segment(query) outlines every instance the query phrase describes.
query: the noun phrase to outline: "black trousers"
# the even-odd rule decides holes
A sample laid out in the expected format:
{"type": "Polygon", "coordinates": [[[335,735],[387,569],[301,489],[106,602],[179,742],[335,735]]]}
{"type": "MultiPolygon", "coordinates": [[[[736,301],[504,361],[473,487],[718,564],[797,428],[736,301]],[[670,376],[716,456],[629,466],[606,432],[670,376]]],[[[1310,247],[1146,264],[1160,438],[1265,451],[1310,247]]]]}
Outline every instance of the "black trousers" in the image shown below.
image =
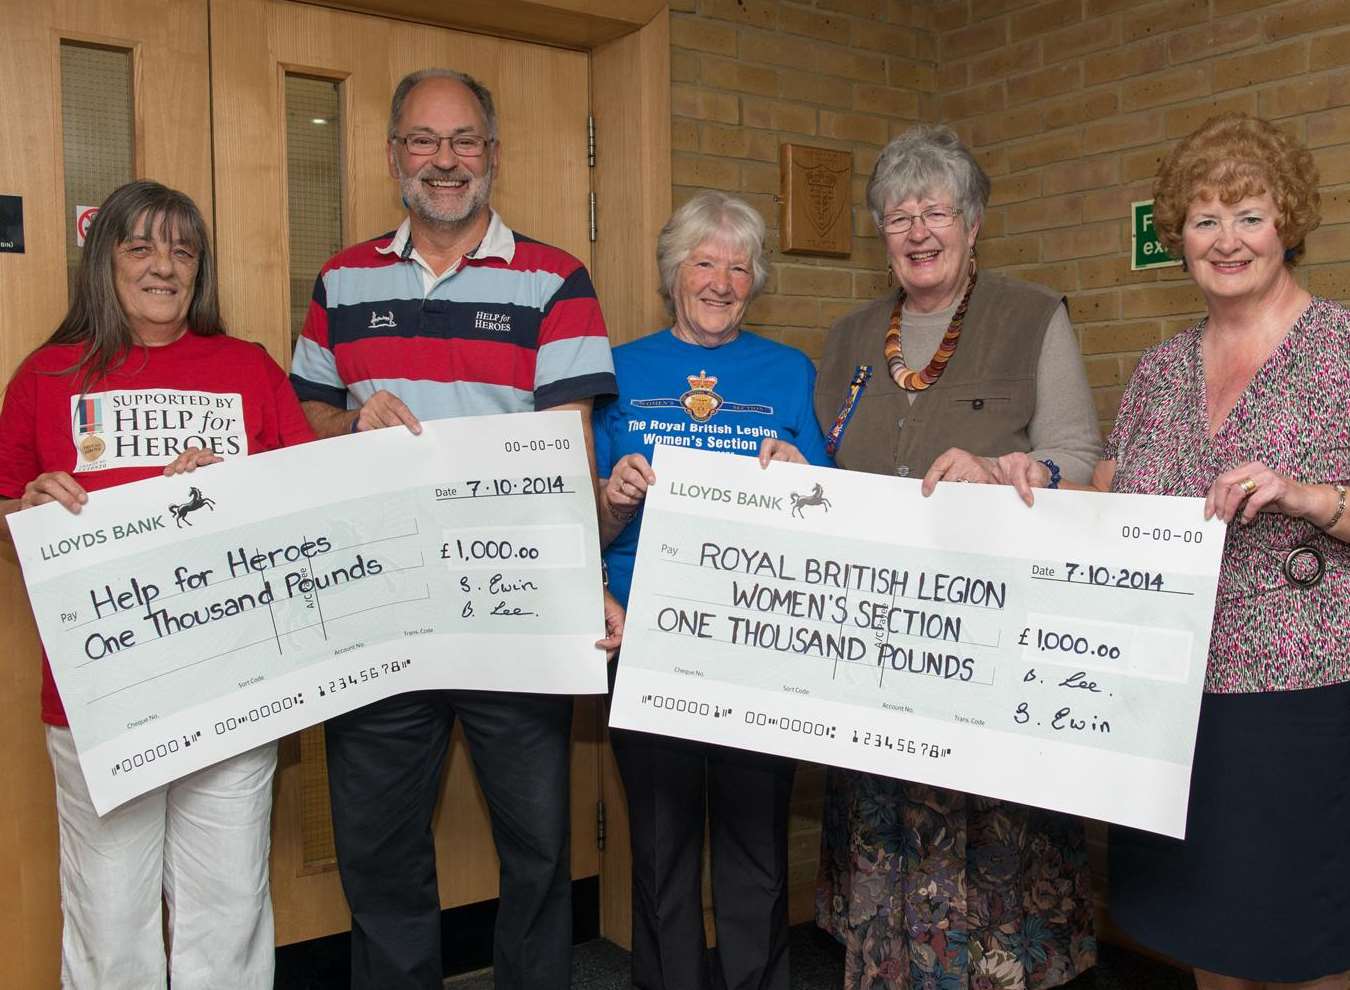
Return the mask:
{"type": "Polygon", "coordinates": [[[794,760],[614,728],[611,741],[628,798],[633,865],[633,985],[640,990],[788,990],[787,829],[794,760]],[[701,898],[705,808],[711,842],[711,863],[718,964],[717,971],[709,973],[701,898]]]}
{"type": "Polygon", "coordinates": [[[499,990],[564,990],[570,981],[571,923],[569,852],[569,742],[573,698],[564,696],[461,691],[431,691],[398,695],[329,721],[326,727],[328,769],[338,867],[352,915],[352,988],[358,990],[439,990],[442,985],[440,909],[437,887],[432,819],[454,718],[461,719],[478,780],[487,798],[500,869],[500,900],[494,936],[495,982],[499,990]]]}

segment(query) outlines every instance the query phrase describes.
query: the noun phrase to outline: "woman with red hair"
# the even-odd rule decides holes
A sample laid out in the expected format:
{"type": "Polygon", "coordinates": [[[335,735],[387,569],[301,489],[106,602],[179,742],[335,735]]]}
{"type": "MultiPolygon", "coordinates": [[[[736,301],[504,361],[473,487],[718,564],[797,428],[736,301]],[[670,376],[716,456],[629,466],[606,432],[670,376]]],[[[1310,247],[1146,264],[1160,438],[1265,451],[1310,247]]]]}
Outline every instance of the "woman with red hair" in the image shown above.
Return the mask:
{"type": "MultiPolygon", "coordinates": [[[[1262,987],[1345,988],[1350,975],[1350,857],[1345,834],[1350,788],[1350,517],[1346,507],[1350,462],[1350,313],[1336,302],[1311,296],[1296,279],[1291,267],[1318,218],[1317,174],[1309,152],[1267,121],[1234,114],[1213,118],[1182,142],[1165,161],[1155,186],[1155,223],[1160,239],[1183,263],[1205,298],[1207,313],[1199,322],[1144,355],[1129,384],[1090,487],[1103,491],[1205,497],[1205,513],[1230,523],[1221,568],[1193,766],[1185,841],[1119,828],[1112,831],[1110,879],[1112,916],[1134,939],[1194,966],[1200,990],[1257,990],[1262,987]]],[[[1032,488],[1049,483],[1044,465],[1011,453],[998,461],[999,480],[1015,485],[1030,505],[1032,488]]],[[[925,482],[929,491],[957,458],[943,455],[925,482]]]]}

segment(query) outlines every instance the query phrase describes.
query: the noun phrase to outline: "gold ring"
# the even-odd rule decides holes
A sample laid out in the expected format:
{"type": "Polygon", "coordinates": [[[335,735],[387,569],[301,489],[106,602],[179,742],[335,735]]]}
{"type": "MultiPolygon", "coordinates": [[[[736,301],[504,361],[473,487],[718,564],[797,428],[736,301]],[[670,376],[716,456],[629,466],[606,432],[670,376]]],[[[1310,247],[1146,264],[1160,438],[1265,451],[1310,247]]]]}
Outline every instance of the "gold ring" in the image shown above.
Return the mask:
{"type": "Polygon", "coordinates": [[[1258,486],[1256,482],[1250,478],[1247,478],[1240,482],[1239,486],[1245,493],[1249,497],[1256,492],[1258,486]]]}

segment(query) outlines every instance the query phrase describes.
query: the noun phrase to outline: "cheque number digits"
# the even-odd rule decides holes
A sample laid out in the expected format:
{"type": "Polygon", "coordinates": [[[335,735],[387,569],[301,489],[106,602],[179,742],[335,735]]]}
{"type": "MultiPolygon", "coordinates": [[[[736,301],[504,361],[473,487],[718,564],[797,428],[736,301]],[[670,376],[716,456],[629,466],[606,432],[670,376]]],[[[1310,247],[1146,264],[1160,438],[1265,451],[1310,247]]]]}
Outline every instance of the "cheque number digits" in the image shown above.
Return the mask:
{"type": "Polygon", "coordinates": [[[542,452],[556,450],[569,450],[571,446],[570,440],[566,438],[553,438],[551,439],[532,439],[527,441],[511,440],[504,441],[504,452],[509,453],[518,453],[526,451],[542,452]]]}
{"type": "Polygon", "coordinates": [[[1126,524],[1121,527],[1121,537],[1128,540],[1148,540],[1154,542],[1179,542],[1187,544],[1199,544],[1203,542],[1204,534],[1203,530],[1175,530],[1165,527],[1150,527],[1126,524]]]}
{"type": "Polygon", "coordinates": [[[871,748],[884,748],[898,754],[918,755],[932,759],[942,759],[951,755],[952,749],[934,742],[918,741],[875,731],[861,731],[854,729],[852,733],[852,743],[871,748]]]}

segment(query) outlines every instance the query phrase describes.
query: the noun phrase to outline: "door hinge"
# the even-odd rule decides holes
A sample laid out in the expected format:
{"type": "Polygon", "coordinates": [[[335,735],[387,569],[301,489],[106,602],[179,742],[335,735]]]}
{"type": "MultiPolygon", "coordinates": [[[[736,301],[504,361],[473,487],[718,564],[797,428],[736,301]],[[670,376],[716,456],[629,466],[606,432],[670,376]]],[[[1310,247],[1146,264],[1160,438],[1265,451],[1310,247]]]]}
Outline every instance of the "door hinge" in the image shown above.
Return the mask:
{"type": "Polygon", "coordinates": [[[596,149],[595,124],[593,115],[588,114],[587,121],[587,150],[588,166],[594,168],[596,164],[596,149]]]}
{"type": "Polygon", "coordinates": [[[596,842],[598,850],[604,851],[606,847],[606,833],[607,827],[605,803],[603,799],[599,799],[596,805],[596,842]]]}
{"type": "Polygon", "coordinates": [[[594,243],[597,239],[597,218],[596,195],[594,191],[589,192],[589,240],[594,243]]]}

